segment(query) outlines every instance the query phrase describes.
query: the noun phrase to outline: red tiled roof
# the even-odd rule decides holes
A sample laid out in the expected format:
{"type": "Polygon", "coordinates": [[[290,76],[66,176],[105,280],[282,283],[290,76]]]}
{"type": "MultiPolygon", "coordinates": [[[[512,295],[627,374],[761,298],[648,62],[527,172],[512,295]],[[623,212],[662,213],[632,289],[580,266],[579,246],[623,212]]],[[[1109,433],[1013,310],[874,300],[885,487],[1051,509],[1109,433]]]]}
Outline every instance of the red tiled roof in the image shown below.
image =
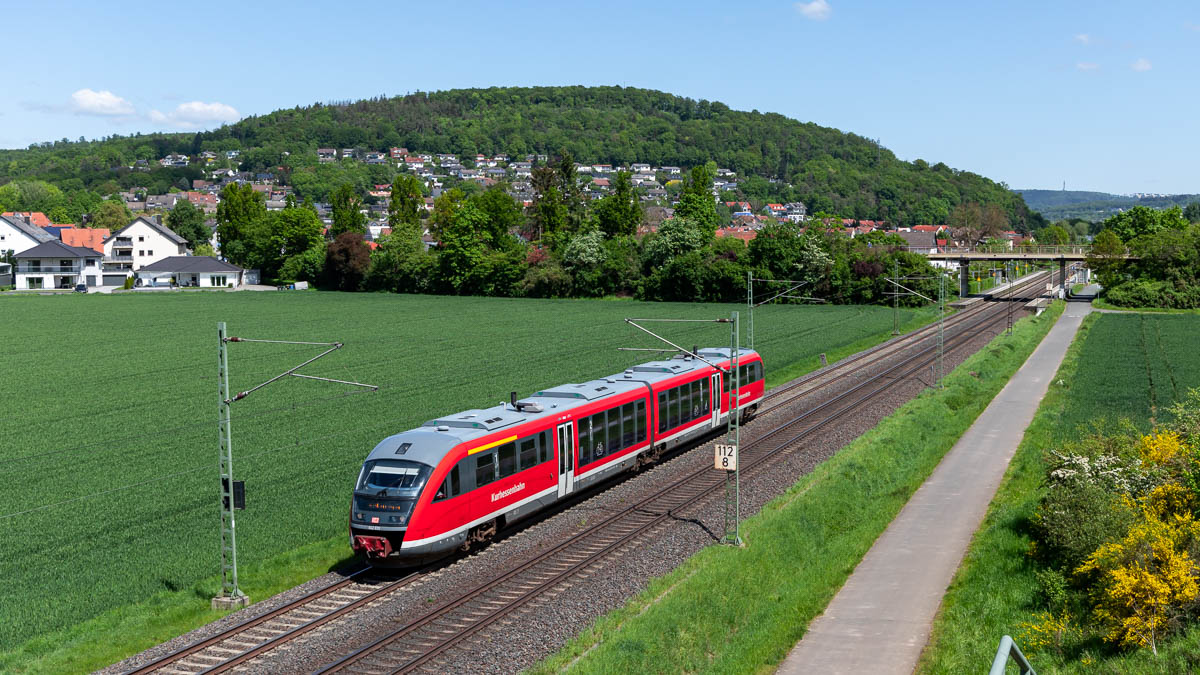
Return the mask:
{"type": "Polygon", "coordinates": [[[941,229],[937,226],[931,225],[916,225],[912,227],[913,231],[924,232],[935,232],[941,229]]]}
{"type": "Polygon", "coordinates": [[[89,248],[103,254],[103,241],[109,237],[111,231],[106,228],[70,228],[64,229],[60,232],[63,243],[75,247],[89,248]]]}
{"type": "Polygon", "coordinates": [[[5,212],[1,215],[8,217],[18,217],[29,216],[32,225],[39,227],[44,227],[51,226],[52,224],[49,218],[42,212],[5,212]]]}

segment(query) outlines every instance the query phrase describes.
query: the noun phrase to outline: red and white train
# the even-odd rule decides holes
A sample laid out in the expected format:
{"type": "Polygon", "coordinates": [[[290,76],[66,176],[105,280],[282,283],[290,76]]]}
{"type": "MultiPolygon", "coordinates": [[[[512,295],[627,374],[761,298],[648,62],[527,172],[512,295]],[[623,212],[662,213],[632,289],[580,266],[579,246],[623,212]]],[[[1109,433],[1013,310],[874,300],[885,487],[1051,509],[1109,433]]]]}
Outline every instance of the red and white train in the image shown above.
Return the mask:
{"type": "MultiPolygon", "coordinates": [[[[498,529],[622,470],[636,469],[655,461],[664,451],[717,430],[730,414],[730,382],[722,370],[730,368],[730,348],[710,348],[696,352],[722,369],[686,355],[639,365],[612,376],[580,384],[561,385],[508,404],[451,415],[384,439],[369,453],[357,481],[350,510],[350,543],[374,565],[414,565],[446,555],[458,548],[490,539],[498,529]]],[[[763,362],[755,351],[742,351],[739,356],[739,406],[744,418],[753,415],[764,394],[763,362]]]]}

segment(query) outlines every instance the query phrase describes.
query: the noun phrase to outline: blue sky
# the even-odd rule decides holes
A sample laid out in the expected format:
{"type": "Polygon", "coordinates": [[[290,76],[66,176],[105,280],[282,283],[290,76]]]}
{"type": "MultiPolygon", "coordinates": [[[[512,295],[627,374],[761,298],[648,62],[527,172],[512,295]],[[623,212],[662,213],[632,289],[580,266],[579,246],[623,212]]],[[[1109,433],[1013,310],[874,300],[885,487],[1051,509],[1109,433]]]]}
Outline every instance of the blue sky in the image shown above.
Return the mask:
{"type": "Polygon", "coordinates": [[[796,2],[434,2],[310,3],[20,2],[5,2],[8,105],[0,107],[0,147],[24,147],[31,142],[142,131],[211,128],[224,121],[300,104],[463,87],[554,84],[613,84],[657,89],[689,97],[723,101],[735,109],[769,111],[878,139],[902,158],[939,161],[1023,188],[1086,189],[1114,192],[1200,192],[1191,158],[1199,156],[1200,3],[1167,0],[1142,2],[1010,2],[819,0],[796,2]]]}

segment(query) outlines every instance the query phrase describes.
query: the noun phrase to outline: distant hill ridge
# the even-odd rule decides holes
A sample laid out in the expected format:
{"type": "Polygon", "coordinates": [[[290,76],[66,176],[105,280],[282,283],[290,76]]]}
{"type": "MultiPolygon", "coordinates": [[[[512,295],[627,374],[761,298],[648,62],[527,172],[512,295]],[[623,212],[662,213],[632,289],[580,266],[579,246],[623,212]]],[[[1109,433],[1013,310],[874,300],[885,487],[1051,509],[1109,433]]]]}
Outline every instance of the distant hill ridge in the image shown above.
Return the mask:
{"type": "Polygon", "coordinates": [[[1182,194],[1153,197],[1137,197],[1090,191],[1016,189],[1030,209],[1038,212],[1048,220],[1052,221],[1070,218],[1081,218],[1094,221],[1105,219],[1114,214],[1135,206],[1144,206],[1152,208],[1164,209],[1176,206],[1184,207],[1193,202],[1200,201],[1200,194],[1182,194]]]}
{"type": "Polygon", "coordinates": [[[122,189],[145,183],[147,174],[128,170],[140,153],[196,155],[205,150],[240,150],[241,169],[259,171],[282,165],[285,173],[316,171],[316,147],[383,149],[395,146],[423,152],[522,156],[529,153],[552,154],[565,150],[579,161],[623,165],[635,162],[688,167],[711,161],[738,172],[740,196],[757,200],[802,200],[812,212],[826,210],[844,217],[887,220],[903,225],[944,222],[953,206],[964,201],[1000,204],[1019,227],[1031,216],[1022,198],[999,183],[973,173],[922,160],[905,162],[871,139],[776,114],[732,110],[724,104],[636,88],[567,86],[463,89],[285,109],[202,133],[140,135],[80,143],[63,141],[23,150],[0,151],[0,182],[24,178],[110,187],[114,179],[122,189]]]}

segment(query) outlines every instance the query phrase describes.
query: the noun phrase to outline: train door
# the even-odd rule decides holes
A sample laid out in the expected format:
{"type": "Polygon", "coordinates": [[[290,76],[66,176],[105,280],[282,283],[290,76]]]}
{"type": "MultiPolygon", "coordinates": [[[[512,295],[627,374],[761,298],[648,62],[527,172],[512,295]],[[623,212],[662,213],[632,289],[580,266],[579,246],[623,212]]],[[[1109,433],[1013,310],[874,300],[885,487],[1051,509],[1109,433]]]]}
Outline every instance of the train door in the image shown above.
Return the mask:
{"type": "Polygon", "coordinates": [[[710,384],[709,391],[711,414],[711,428],[715,429],[719,427],[721,414],[721,374],[715,373],[710,376],[710,384]]]}
{"type": "Polygon", "coordinates": [[[574,440],[573,423],[568,422],[557,427],[559,472],[558,479],[558,498],[562,497],[573,491],[574,483],[574,440]]]}

